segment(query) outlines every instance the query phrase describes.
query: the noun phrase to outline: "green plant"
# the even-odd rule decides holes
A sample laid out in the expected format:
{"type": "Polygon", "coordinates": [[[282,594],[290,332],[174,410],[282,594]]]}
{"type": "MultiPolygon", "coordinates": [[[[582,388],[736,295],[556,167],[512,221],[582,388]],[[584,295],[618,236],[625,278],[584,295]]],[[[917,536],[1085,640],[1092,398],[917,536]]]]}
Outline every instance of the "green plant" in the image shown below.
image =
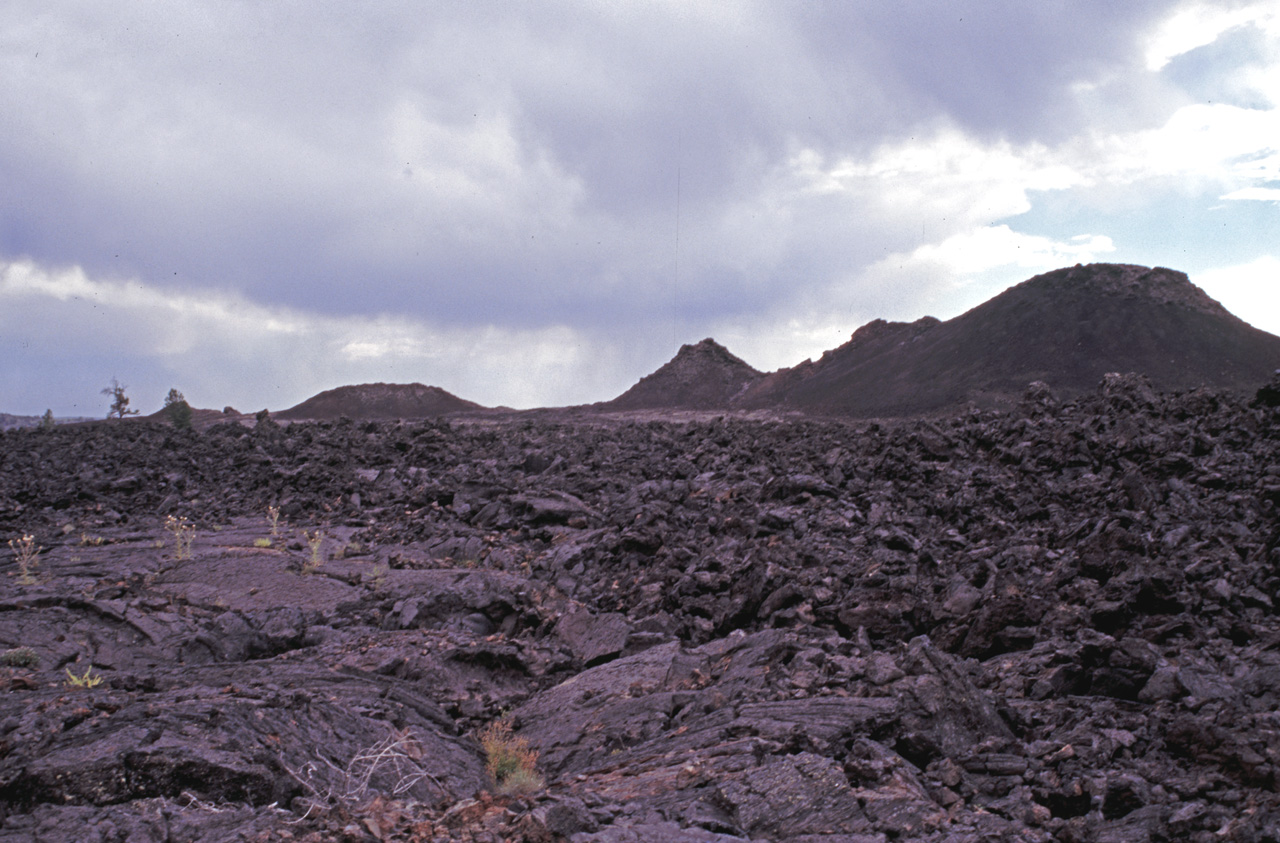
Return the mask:
{"type": "Polygon", "coordinates": [[[47,409],[41,420],[41,428],[45,430],[53,429],[55,425],[55,420],[51,409],[47,409]]]}
{"type": "Polygon", "coordinates": [[[110,386],[101,390],[102,395],[110,396],[113,400],[106,418],[116,417],[121,419],[129,415],[137,415],[141,411],[128,409],[130,400],[125,393],[126,387],[113,377],[110,386]]]}
{"type": "Polygon", "coordinates": [[[185,516],[177,517],[171,515],[166,518],[165,529],[173,534],[175,543],[175,558],[179,560],[189,559],[191,555],[191,547],[195,537],[196,528],[188,522],[185,516]]]}
{"type": "Polygon", "coordinates": [[[35,667],[39,662],[39,658],[35,651],[28,647],[19,647],[0,652],[0,663],[6,666],[19,667],[35,667]]]}
{"type": "Polygon", "coordinates": [[[182,393],[175,388],[171,388],[165,400],[164,409],[166,415],[174,427],[180,429],[190,429],[193,415],[192,410],[182,393]]]}
{"type": "Polygon", "coordinates": [[[93,673],[92,667],[87,668],[82,676],[78,676],[71,671],[69,667],[65,669],[68,686],[75,688],[92,688],[96,687],[103,682],[103,677],[93,673]]]}
{"type": "Polygon", "coordinates": [[[479,739],[486,756],[486,769],[500,793],[513,794],[529,794],[541,789],[546,784],[535,768],[539,753],[529,747],[527,739],[512,734],[512,729],[509,719],[503,718],[492,722],[480,732],[479,739]]]}
{"type": "Polygon", "coordinates": [[[269,548],[272,546],[272,542],[270,538],[261,537],[254,540],[254,547],[259,548],[269,548]]]}
{"type": "Polygon", "coordinates": [[[101,536],[93,536],[86,533],[82,532],[80,536],[80,546],[100,546],[106,543],[106,538],[101,536]]]}
{"type": "Polygon", "coordinates": [[[303,534],[306,539],[309,550],[309,558],[307,563],[303,567],[303,573],[311,573],[318,569],[323,562],[323,557],[322,552],[325,535],[318,529],[311,533],[303,531],[303,534]]]}
{"type": "Polygon", "coordinates": [[[390,569],[388,565],[385,564],[375,565],[371,574],[371,582],[376,590],[380,590],[385,587],[390,569]]]}
{"type": "Polygon", "coordinates": [[[19,569],[19,575],[18,582],[23,585],[32,585],[37,582],[32,571],[39,566],[39,553],[42,548],[34,543],[34,535],[26,534],[19,539],[11,539],[8,543],[15,556],[19,569]]]}
{"type": "Polygon", "coordinates": [[[279,533],[280,508],[276,506],[268,506],[267,511],[267,518],[271,528],[271,535],[273,538],[278,537],[279,533]]]}

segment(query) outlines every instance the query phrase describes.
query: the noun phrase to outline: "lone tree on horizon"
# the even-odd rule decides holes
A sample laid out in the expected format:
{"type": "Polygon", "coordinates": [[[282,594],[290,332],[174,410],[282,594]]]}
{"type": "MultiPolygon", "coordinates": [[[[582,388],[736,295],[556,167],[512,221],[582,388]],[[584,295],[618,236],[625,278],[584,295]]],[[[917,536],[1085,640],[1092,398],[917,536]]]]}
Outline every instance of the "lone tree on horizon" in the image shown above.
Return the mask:
{"type": "Polygon", "coordinates": [[[107,416],[108,420],[113,417],[122,419],[128,415],[137,415],[141,411],[128,409],[130,400],[125,393],[127,387],[113,377],[110,385],[100,392],[112,398],[112,403],[107,416]]]}
{"type": "Polygon", "coordinates": [[[175,388],[171,388],[165,400],[164,409],[173,426],[179,429],[187,429],[191,427],[193,413],[183,394],[175,388]]]}

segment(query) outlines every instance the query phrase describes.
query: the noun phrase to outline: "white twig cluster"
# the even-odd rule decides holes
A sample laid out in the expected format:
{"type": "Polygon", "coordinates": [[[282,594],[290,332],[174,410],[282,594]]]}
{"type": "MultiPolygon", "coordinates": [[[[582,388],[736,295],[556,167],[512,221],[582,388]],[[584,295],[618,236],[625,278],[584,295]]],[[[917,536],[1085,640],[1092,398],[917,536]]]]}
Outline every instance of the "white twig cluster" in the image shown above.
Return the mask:
{"type": "Polygon", "coordinates": [[[314,812],[335,801],[350,806],[360,805],[375,789],[371,783],[375,775],[386,774],[394,779],[394,784],[385,793],[393,797],[402,796],[423,780],[430,781],[438,790],[445,791],[439,780],[421,766],[422,746],[406,731],[392,731],[388,737],[352,757],[345,770],[326,758],[320,759],[324,766],[312,760],[297,771],[289,770],[290,774],[309,792],[307,811],[299,821],[304,820],[314,812]],[[318,774],[325,767],[338,774],[338,785],[317,782],[318,774]]]}

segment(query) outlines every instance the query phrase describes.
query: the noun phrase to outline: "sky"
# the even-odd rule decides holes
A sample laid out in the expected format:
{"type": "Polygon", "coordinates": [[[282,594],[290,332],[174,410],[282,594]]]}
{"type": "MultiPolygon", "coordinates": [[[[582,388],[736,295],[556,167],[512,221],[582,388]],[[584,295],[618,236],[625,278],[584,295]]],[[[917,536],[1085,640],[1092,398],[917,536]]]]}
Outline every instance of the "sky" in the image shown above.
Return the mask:
{"type": "Polygon", "coordinates": [[[1097,260],[1177,268],[1249,324],[1280,335],[1280,0],[1203,2],[1144,0],[881,0],[421,2],[48,0],[0,7],[0,412],[104,417],[111,401],[100,393],[116,377],[138,410],[154,412],[174,387],[195,407],[282,410],[336,385],[426,382],[487,406],[559,406],[611,399],[671,358],[681,346],[711,336],[761,371],[794,365],[839,345],[870,319],[953,318],[1031,275],[1097,260]]]}

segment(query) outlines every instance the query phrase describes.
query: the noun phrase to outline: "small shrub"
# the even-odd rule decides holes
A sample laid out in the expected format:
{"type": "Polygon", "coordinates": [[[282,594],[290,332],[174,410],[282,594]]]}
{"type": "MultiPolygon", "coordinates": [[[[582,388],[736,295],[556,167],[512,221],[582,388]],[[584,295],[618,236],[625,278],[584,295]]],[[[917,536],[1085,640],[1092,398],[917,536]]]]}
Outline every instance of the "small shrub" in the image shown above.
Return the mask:
{"type": "Polygon", "coordinates": [[[545,785],[545,781],[541,775],[537,773],[535,769],[528,769],[521,767],[512,771],[499,787],[501,793],[512,795],[522,795],[535,793],[543,789],[545,785]]]}
{"type": "Polygon", "coordinates": [[[324,538],[324,534],[318,529],[311,533],[303,531],[303,534],[306,539],[309,550],[309,558],[307,563],[303,567],[303,573],[311,573],[318,569],[324,561],[322,553],[324,538]]]}
{"type": "Polygon", "coordinates": [[[267,519],[271,529],[271,535],[273,538],[278,537],[279,533],[280,508],[276,506],[268,506],[267,511],[267,519]]]}
{"type": "Polygon", "coordinates": [[[68,686],[75,688],[95,688],[103,682],[103,677],[93,673],[92,667],[89,667],[82,676],[78,676],[71,671],[69,667],[65,669],[68,686]]]}
{"type": "Polygon", "coordinates": [[[39,566],[39,555],[41,548],[35,544],[33,535],[27,534],[18,539],[11,539],[8,543],[15,556],[19,569],[19,575],[18,582],[23,585],[34,585],[36,581],[33,571],[39,566]]]}
{"type": "Polygon", "coordinates": [[[263,537],[264,538],[258,538],[254,540],[254,547],[259,548],[269,548],[273,545],[271,539],[263,537]]]}
{"type": "Polygon", "coordinates": [[[510,722],[505,718],[491,722],[479,735],[480,743],[486,754],[486,769],[501,794],[529,794],[541,789],[545,783],[536,768],[538,753],[529,747],[527,739],[512,734],[510,722]]]}
{"type": "Polygon", "coordinates": [[[175,388],[171,388],[165,400],[164,411],[173,426],[178,429],[191,429],[193,412],[182,393],[175,388]]]}
{"type": "Polygon", "coordinates": [[[175,542],[175,558],[179,560],[189,559],[191,555],[191,547],[195,537],[196,528],[184,517],[175,517],[171,515],[166,518],[165,529],[173,534],[175,542]]]}
{"type": "Polygon", "coordinates": [[[0,655],[0,663],[6,666],[19,667],[33,667],[39,664],[39,658],[35,651],[28,647],[20,647],[3,651],[0,655]]]}
{"type": "Polygon", "coordinates": [[[53,429],[56,423],[51,409],[47,409],[41,420],[41,428],[45,430],[49,430],[53,429]]]}
{"type": "Polygon", "coordinates": [[[95,536],[85,533],[81,533],[80,538],[80,546],[101,546],[107,542],[106,538],[101,536],[95,536]]]}

